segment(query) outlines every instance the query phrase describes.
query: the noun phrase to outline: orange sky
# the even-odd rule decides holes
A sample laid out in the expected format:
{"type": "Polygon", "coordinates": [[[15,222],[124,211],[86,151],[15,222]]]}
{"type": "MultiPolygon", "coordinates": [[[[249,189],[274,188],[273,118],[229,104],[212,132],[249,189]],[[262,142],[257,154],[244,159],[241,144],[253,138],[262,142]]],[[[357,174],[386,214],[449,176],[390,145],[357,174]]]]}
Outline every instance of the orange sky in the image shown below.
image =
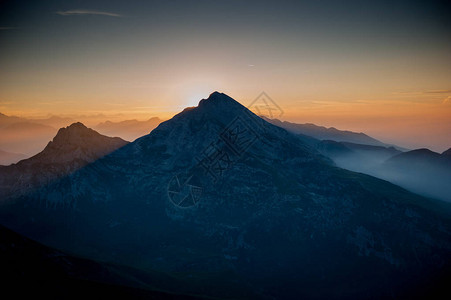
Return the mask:
{"type": "Polygon", "coordinates": [[[61,13],[62,6],[45,1],[24,7],[13,1],[0,5],[0,112],[9,115],[43,117],[50,114],[76,116],[101,114],[110,119],[116,120],[137,118],[143,120],[155,116],[166,119],[188,106],[193,106],[214,91],[221,91],[247,105],[264,90],[284,111],[283,119],[300,123],[312,123],[368,133],[384,141],[411,148],[427,147],[440,152],[451,146],[451,24],[441,1],[413,5],[408,1],[381,3],[363,0],[344,7],[331,0],[325,5],[309,1],[295,1],[280,5],[270,1],[248,2],[237,7],[233,2],[207,2],[202,5],[131,2],[127,4],[119,2],[71,1],[66,2],[67,13],[61,13]],[[97,8],[72,14],[70,9],[79,9],[80,2],[88,7],[97,4],[97,8]]]}

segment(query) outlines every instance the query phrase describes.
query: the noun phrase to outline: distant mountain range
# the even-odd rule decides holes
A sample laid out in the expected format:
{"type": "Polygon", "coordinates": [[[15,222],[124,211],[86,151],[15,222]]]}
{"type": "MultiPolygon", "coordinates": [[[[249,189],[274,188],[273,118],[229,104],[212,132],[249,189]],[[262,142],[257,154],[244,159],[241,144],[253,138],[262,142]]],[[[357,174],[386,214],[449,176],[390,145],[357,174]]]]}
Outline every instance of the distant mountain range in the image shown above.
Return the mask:
{"type": "MultiPolygon", "coordinates": [[[[0,149],[7,152],[16,153],[21,153],[28,157],[37,153],[44,148],[47,143],[56,133],[57,129],[47,125],[36,123],[26,119],[12,116],[7,116],[0,113],[0,149]]],[[[8,160],[5,164],[13,163],[17,162],[20,158],[17,160],[8,160]]]]}
{"type": "Polygon", "coordinates": [[[114,122],[108,121],[101,123],[94,127],[94,129],[103,134],[110,136],[117,136],[127,140],[132,141],[151,132],[155,128],[163,121],[156,117],[155,117],[145,121],[131,120],[127,120],[120,122],[114,122]]]}
{"type": "Polygon", "coordinates": [[[14,116],[8,116],[4,114],[0,113],[0,127],[11,125],[18,123],[30,123],[48,126],[54,128],[58,128],[67,126],[75,122],[75,120],[71,118],[55,116],[50,116],[46,118],[35,119],[31,118],[26,118],[14,116]]]}
{"type": "MultiPolygon", "coordinates": [[[[6,153],[2,154],[0,151],[0,165],[7,165],[18,162],[21,159],[30,157],[36,154],[44,148],[49,140],[53,139],[59,128],[68,126],[76,122],[73,118],[53,116],[43,119],[35,119],[12,116],[8,116],[0,113],[0,149],[6,153]],[[13,155],[19,153],[23,155],[13,155]]],[[[163,121],[158,118],[152,118],[146,121],[130,120],[116,122],[106,121],[95,126],[94,129],[105,135],[117,137],[130,141],[147,134],[163,121]]]]}
{"type": "Polygon", "coordinates": [[[72,118],[67,117],[53,116],[49,116],[48,118],[40,119],[29,119],[29,122],[40,124],[48,126],[55,128],[58,128],[65,127],[71,124],[76,122],[76,120],[72,118]]]}
{"type": "Polygon", "coordinates": [[[342,142],[330,141],[324,141],[318,141],[314,144],[321,153],[330,158],[340,167],[353,171],[360,172],[384,179],[401,186],[409,190],[422,195],[439,199],[444,201],[451,202],[451,187],[449,183],[451,180],[451,162],[450,149],[440,154],[427,149],[420,149],[404,152],[398,150],[393,147],[386,147],[365,145],[342,142]]]}
{"type": "Polygon", "coordinates": [[[0,165],[8,165],[19,161],[20,160],[25,158],[26,156],[23,154],[7,152],[2,150],[0,150],[0,165]]]}
{"type": "Polygon", "coordinates": [[[388,164],[401,164],[406,167],[422,167],[424,163],[429,165],[433,164],[437,166],[436,167],[446,165],[451,163],[451,155],[450,157],[451,148],[445,151],[441,154],[432,151],[428,149],[422,148],[423,149],[418,149],[398,154],[387,161],[388,164]],[[412,162],[415,166],[412,166],[412,162]]]}
{"type": "MultiPolygon", "coordinates": [[[[157,289],[172,286],[172,292],[224,298],[284,299],[291,298],[360,299],[432,297],[444,287],[444,279],[451,274],[451,204],[418,196],[386,181],[337,167],[332,160],[324,155],[327,142],[293,133],[265,121],[225,94],[215,92],[199,103],[198,107],[186,109],[144,136],[77,170],[24,194],[12,195],[0,207],[0,222],[16,231],[46,244],[87,258],[120,264],[146,272],[150,270],[167,274],[151,281],[157,289]],[[183,285],[174,284],[173,278],[178,278],[183,285]]],[[[370,151],[394,153],[398,150],[378,145],[372,149],[355,143],[328,143],[339,152],[352,153],[370,151]]],[[[55,150],[49,163],[55,166],[71,147],[63,151],[55,150]]],[[[77,134],[64,143],[79,139],[77,134]]]]}
{"type": "Polygon", "coordinates": [[[0,192],[5,197],[12,195],[16,196],[22,194],[31,189],[36,188],[69,174],[127,144],[127,142],[119,138],[112,138],[104,136],[89,128],[80,123],[75,123],[65,128],[61,128],[56,135],[41,152],[30,158],[22,160],[16,164],[4,167],[0,167],[0,192]]]}
{"type": "Polygon", "coordinates": [[[451,155],[450,149],[441,154],[425,149],[410,150],[394,145],[388,145],[365,134],[328,128],[311,124],[299,124],[261,117],[267,121],[275,125],[297,134],[306,143],[315,148],[324,155],[330,158],[340,167],[353,171],[360,172],[384,179],[427,197],[431,197],[451,202],[451,188],[449,184],[451,180],[451,166],[448,159],[451,155]]]}
{"type": "Polygon", "coordinates": [[[316,146],[321,153],[334,160],[335,163],[340,167],[359,172],[368,173],[391,157],[392,157],[403,152],[391,146],[389,147],[368,145],[345,142],[339,142],[328,140],[317,142],[316,146]]]}
{"type": "Polygon", "coordinates": [[[440,154],[427,149],[418,149],[396,155],[389,159],[375,170],[375,175],[395,183],[415,192],[436,198],[451,202],[451,160],[450,149],[440,154]]]}
{"type": "Polygon", "coordinates": [[[329,128],[312,124],[299,124],[261,117],[267,121],[275,125],[297,134],[306,143],[315,148],[324,155],[330,158],[340,167],[353,171],[360,172],[384,179],[425,196],[451,202],[451,166],[447,158],[451,157],[451,148],[441,154],[425,149],[409,150],[399,146],[386,144],[363,133],[339,130],[333,127],[329,128]]]}
{"type": "Polygon", "coordinates": [[[333,127],[328,128],[309,123],[303,124],[292,123],[285,121],[281,121],[277,119],[269,119],[265,117],[261,117],[268,122],[285,129],[291,132],[308,136],[315,138],[319,140],[330,140],[338,142],[347,142],[357,144],[361,144],[375,146],[381,146],[385,147],[390,146],[382,142],[363,133],[355,133],[357,132],[339,130],[333,127]]]}

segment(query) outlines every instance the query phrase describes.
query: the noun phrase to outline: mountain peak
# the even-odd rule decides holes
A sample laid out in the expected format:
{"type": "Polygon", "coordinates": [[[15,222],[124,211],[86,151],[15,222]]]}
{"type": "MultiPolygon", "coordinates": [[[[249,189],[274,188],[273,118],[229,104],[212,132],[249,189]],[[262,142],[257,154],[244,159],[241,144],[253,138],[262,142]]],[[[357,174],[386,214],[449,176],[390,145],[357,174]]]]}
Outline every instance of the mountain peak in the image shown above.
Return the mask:
{"type": "Polygon", "coordinates": [[[88,129],[88,127],[86,127],[83,123],[79,122],[76,122],[72,124],[66,127],[66,128],[70,129],[73,128],[71,129],[76,128],[81,128],[88,129]]]}
{"type": "Polygon", "coordinates": [[[57,178],[67,175],[128,144],[129,143],[119,138],[114,138],[102,135],[79,122],[77,122],[60,129],[55,137],[47,145],[44,150],[30,158],[21,161],[15,164],[2,168],[0,175],[0,193],[4,192],[5,196],[16,193],[26,193],[29,189],[38,187],[48,183],[57,178]],[[9,176],[2,176],[7,173],[9,176]]]}
{"type": "Polygon", "coordinates": [[[91,130],[82,123],[80,122],[75,122],[68,126],[60,128],[59,132],[60,131],[70,131],[87,130],[91,130]]]}
{"type": "Polygon", "coordinates": [[[224,98],[224,97],[232,99],[232,98],[225,94],[217,91],[213,91],[215,92],[211,93],[207,99],[211,99],[211,100],[215,99],[224,98]]]}
{"type": "Polygon", "coordinates": [[[208,106],[211,105],[220,106],[229,104],[230,105],[238,105],[242,106],[238,102],[226,94],[216,91],[212,93],[211,93],[207,99],[202,99],[199,103],[199,107],[206,105],[208,106]]]}
{"type": "Polygon", "coordinates": [[[195,122],[199,124],[207,125],[206,120],[209,120],[216,124],[222,124],[222,127],[227,125],[236,117],[245,113],[257,119],[262,120],[255,115],[237,101],[225,94],[215,91],[206,99],[202,99],[199,103],[197,107],[190,107],[186,108],[170,120],[159,124],[165,127],[172,123],[172,124],[180,122],[186,123],[187,122],[195,122]]]}
{"type": "Polygon", "coordinates": [[[90,139],[96,136],[100,136],[100,134],[93,130],[87,127],[79,121],[68,126],[59,129],[56,135],[51,143],[57,144],[76,143],[88,139],[90,139]]]}
{"type": "Polygon", "coordinates": [[[90,128],[86,127],[82,122],[76,122],[68,126],[61,128],[53,139],[44,150],[51,148],[66,148],[75,146],[84,148],[89,149],[91,145],[104,143],[108,144],[111,142],[121,144],[123,145],[127,143],[119,138],[113,138],[102,135],[96,131],[90,128]]]}
{"type": "Polygon", "coordinates": [[[214,92],[210,94],[209,98],[211,97],[215,97],[223,95],[227,96],[226,94],[216,91],[214,91],[214,92]]]}

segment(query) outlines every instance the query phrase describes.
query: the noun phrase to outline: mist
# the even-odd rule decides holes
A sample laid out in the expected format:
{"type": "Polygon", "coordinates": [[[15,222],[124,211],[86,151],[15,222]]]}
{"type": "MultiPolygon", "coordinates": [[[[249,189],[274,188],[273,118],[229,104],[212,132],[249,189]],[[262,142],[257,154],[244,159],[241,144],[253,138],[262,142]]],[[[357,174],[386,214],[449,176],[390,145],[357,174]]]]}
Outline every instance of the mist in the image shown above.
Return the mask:
{"type": "Polygon", "coordinates": [[[402,152],[394,148],[375,147],[367,146],[365,150],[361,149],[350,144],[340,143],[328,141],[329,144],[334,143],[334,148],[329,147],[325,149],[323,140],[320,151],[334,161],[338,167],[374,176],[400,186],[412,192],[428,197],[438,199],[444,201],[451,202],[451,158],[449,155],[441,154],[425,149],[419,149],[411,151],[402,152]]]}

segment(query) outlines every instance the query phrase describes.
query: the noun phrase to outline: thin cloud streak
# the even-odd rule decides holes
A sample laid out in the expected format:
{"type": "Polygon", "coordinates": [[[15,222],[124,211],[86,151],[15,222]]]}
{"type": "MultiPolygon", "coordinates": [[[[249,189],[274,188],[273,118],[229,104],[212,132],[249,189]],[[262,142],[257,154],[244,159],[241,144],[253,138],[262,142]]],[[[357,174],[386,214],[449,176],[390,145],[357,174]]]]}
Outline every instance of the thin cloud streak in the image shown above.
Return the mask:
{"type": "Polygon", "coordinates": [[[77,9],[77,10],[57,11],[56,13],[63,16],[83,15],[98,15],[114,17],[122,17],[122,15],[110,12],[101,11],[89,10],[77,9]]]}
{"type": "Polygon", "coordinates": [[[400,95],[412,95],[431,94],[444,94],[451,93],[451,89],[444,89],[440,90],[432,90],[414,91],[402,91],[394,92],[391,94],[400,95]]]}
{"type": "Polygon", "coordinates": [[[430,91],[425,91],[425,93],[434,94],[438,94],[451,93],[451,90],[428,90],[430,91]]]}

